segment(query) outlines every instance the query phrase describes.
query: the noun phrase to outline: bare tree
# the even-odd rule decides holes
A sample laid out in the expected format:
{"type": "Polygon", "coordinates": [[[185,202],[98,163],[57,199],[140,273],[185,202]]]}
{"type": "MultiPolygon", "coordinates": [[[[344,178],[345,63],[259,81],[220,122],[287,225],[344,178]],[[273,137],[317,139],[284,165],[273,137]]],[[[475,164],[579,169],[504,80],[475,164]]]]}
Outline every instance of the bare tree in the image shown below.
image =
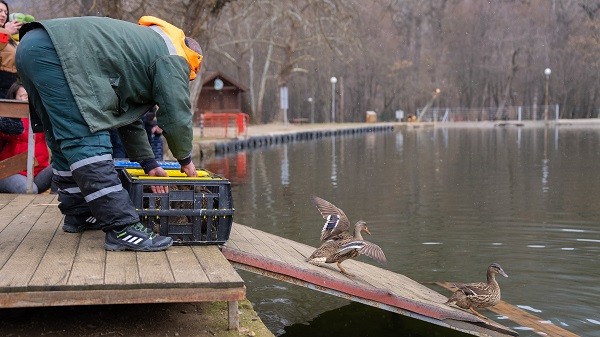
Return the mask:
{"type": "MultiPolygon", "coordinates": [[[[248,64],[246,79],[253,79],[249,84],[253,112],[256,121],[269,120],[281,121],[280,111],[275,108],[266,116],[264,110],[264,100],[266,96],[266,90],[272,90],[278,103],[279,88],[288,85],[290,79],[294,73],[308,74],[310,63],[316,60],[315,50],[327,49],[335,54],[341,44],[347,43],[347,38],[344,34],[350,21],[350,7],[343,1],[318,1],[314,0],[294,1],[288,0],[276,1],[239,1],[233,6],[229,7],[229,15],[223,16],[228,20],[221,25],[225,27],[217,32],[223,35],[211,47],[211,51],[220,56],[225,56],[224,60],[238,64],[248,64]],[[240,24],[246,29],[241,30],[235,29],[240,24]],[[260,60],[260,65],[256,62],[260,60]]],[[[225,67],[227,62],[221,62],[225,67]]]]}

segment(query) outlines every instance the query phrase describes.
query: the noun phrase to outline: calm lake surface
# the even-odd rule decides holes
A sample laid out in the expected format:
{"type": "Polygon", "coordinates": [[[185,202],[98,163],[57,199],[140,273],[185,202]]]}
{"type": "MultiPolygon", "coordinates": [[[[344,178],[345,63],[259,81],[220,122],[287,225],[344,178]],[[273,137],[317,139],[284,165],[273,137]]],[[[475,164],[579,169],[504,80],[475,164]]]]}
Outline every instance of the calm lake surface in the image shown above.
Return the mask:
{"type": "MultiPolygon", "coordinates": [[[[352,223],[360,219],[367,221],[372,234],[368,239],[382,247],[388,259],[387,268],[421,282],[442,280],[467,282],[484,281],[486,268],[492,262],[498,262],[510,277],[499,279],[504,300],[581,336],[600,336],[600,128],[562,127],[421,128],[348,136],[340,136],[273,146],[215,159],[203,165],[210,170],[223,174],[231,180],[236,211],[234,221],[313,246],[318,245],[323,219],[308,198],[312,194],[322,197],[344,210],[352,223]]],[[[418,323],[407,323],[398,315],[246,272],[239,272],[247,283],[248,298],[265,323],[278,336],[432,336],[431,332],[419,332],[418,323]]],[[[539,336],[486,310],[484,314],[519,332],[521,336],[539,336]]],[[[433,288],[446,296],[450,294],[443,289],[433,288]]],[[[360,256],[359,261],[377,263],[360,256]]]]}

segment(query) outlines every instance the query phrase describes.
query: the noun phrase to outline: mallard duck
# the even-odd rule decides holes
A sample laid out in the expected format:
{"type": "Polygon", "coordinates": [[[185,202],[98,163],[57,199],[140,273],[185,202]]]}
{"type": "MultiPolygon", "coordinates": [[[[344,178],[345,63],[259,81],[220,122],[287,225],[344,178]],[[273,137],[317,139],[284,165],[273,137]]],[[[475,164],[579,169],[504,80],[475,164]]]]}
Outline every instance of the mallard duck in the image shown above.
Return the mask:
{"type": "MultiPolygon", "coordinates": [[[[320,241],[323,243],[329,240],[349,239],[354,237],[352,233],[350,233],[350,223],[347,217],[343,211],[331,203],[317,196],[311,196],[312,201],[326,221],[322,229],[320,241]]],[[[370,233],[366,229],[366,233],[370,233]]],[[[358,221],[356,225],[358,225],[358,221]]]]}
{"type": "Polygon", "coordinates": [[[307,261],[312,264],[319,265],[323,263],[336,263],[342,273],[348,275],[352,275],[342,268],[341,263],[348,259],[357,257],[359,255],[365,255],[381,263],[387,263],[385,255],[380,247],[373,243],[363,240],[361,232],[364,231],[370,233],[364,221],[358,221],[355,226],[353,236],[348,238],[331,239],[326,241],[310,255],[307,261]]]}
{"type": "Polygon", "coordinates": [[[501,296],[500,288],[495,278],[496,273],[508,278],[508,276],[498,263],[492,263],[487,270],[487,283],[483,282],[471,283],[456,283],[452,284],[452,288],[457,288],[445,304],[449,305],[453,303],[460,308],[467,309],[479,317],[486,318],[477,312],[474,308],[483,308],[493,306],[500,302],[501,296]]]}

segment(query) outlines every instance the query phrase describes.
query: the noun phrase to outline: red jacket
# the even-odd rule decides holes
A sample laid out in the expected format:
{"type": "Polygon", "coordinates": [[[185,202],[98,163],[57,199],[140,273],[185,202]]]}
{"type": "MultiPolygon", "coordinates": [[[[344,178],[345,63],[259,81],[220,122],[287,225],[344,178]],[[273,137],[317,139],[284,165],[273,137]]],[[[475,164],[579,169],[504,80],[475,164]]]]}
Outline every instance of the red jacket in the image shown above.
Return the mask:
{"type": "MultiPolygon", "coordinates": [[[[3,148],[0,151],[0,161],[23,152],[27,152],[28,148],[28,143],[29,121],[26,117],[22,119],[24,128],[24,132],[18,135],[8,135],[0,132],[0,143],[5,143],[3,148]]],[[[40,171],[49,166],[49,153],[46,141],[43,133],[36,133],[34,137],[35,141],[34,156],[35,156],[34,169],[34,175],[37,175],[40,171]]],[[[26,176],[27,172],[26,170],[19,173],[26,176]]]]}

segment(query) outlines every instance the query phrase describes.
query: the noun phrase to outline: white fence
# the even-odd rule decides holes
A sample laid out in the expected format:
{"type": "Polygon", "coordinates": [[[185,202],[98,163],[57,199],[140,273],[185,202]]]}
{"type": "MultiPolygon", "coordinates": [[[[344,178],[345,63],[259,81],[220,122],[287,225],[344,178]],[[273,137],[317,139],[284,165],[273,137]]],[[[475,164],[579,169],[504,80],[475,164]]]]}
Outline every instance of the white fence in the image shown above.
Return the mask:
{"type": "Polygon", "coordinates": [[[452,122],[467,121],[483,121],[506,120],[520,121],[525,120],[558,120],[560,115],[559,105],[539,106],[508,106],[500,110],[496,107],[478,108],[430,108],[425,111],[418,109],[416,117],[422,121],[452,122]]]}

